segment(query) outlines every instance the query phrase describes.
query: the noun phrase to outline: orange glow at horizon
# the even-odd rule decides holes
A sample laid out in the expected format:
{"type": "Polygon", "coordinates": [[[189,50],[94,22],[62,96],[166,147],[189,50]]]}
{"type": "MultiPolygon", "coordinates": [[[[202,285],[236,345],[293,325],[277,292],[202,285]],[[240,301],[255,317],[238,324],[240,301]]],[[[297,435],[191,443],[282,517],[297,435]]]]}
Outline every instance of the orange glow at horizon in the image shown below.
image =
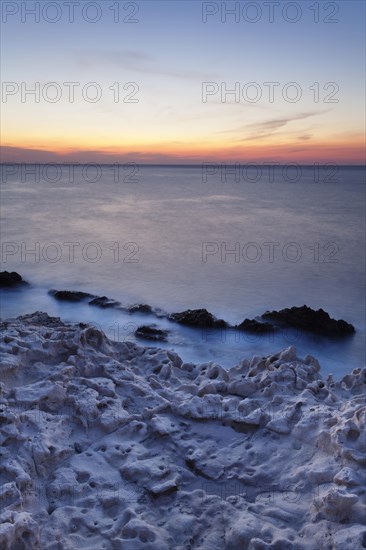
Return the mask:
{"type": "Polygon", "coordinates": [[[42,162],[42,154],[51,155],[65,162],[69,158],[76,160],[86,155],[94,154],[98,163],[102,157],[105,161],[117,159],[119,156],[132,158],[136,155],[136,162],[142,161],[145,157],[153,162],[154,156],[159,163],[163,158],[168,162],[188,161],[197,162],[213,161],[234,162],[242,160],[250,161],[301,162],[307,163],[316,162],[328,162],[365,164],[365,143],[362,136],[356,135],[349,139],[313,140],[304,141],[283,139],[282,143],[267,142],[257,143],[233,144],[179,142],[132,143],[117,145],[113,144],[105,146],[86,144],[79,146],[75,144],[69,144],[52,142],[47,145],[39,144],[34,140],[31,145],[28,141],[3,143],[1,162],[22,162],[22,152],[33,154],[38,153],[39,157],[38,162],[42,162]]]}

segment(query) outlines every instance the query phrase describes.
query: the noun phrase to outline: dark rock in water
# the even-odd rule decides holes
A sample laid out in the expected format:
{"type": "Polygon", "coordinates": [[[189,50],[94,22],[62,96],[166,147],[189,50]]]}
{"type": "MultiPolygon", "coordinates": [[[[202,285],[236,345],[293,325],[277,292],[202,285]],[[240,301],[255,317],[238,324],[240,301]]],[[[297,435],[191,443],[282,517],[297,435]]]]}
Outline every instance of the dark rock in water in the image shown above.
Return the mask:
{"type": "Polygon", "coordinates": [[[245,319],[241,324],[237,325],[236,326],[235,328],[239,330],[244,331],[255,333],[266,333],[273,332],[276,328],[271,324],[267,322],[259,322],[254,319],[250,320],[251,319],[245,319]]]}
{"type": "Polygon", "coordinates": [[[172,314],[169,318],[179,323],[190,326],[205,328],[225,328],[229,325],[222,319],[217,319],[210,313],[205,309],[197,309],[195,310],[188,310],[178,313],[172,314]]]}
{"type": "Polygon", "coordinates": [[[336,320],[331,318],[328,313],[322,309],[314,310],[304,304],[304,306],[288,308],[278,311],[266,312],[262,317],[281,324],[301,329],[305,331],[312,332],[320,335],[337,336],[341,336],[355,333],[355,328],[349,323],[343,320],[336,320]]]}
{"type": "Polygon", "coordinates": [[[135,332],[135,336],[139,338],[148,339],[146,340],[162,341],[166,341],[168,333],[168,331],[159,329],[152,325],[148,326],[140,326],[135,332]]]}
{"type": "Polygon", "coordinates": [[[88,303],[91,305],[103,308],[109,308],[118,307],[121,305],[120,302],[116,301],[105,296],[101,296],[103,297],[96,297],[88,303]]]}
{"type": "Polygon", "coordinates": [[[13,288],[22,285],[27,285],[28,283],[22,279],[21,275],[15,272],[11,272],[3,271],[4,272],[0,272],[0,288],[13,288]]]}
{"type": "Polygon", "coordinates": [[[151,306],[147,304],[135,304],[126,308],[128,312],[132,314],[136,313],[147,314],[153,315],[158,318],[166,318],[169,316],[166,312],[159,308],[154,308],[151,306]]]}
{"type": "Polygon", "coordinates": [[[129,307],[128,310],[131,313],[144,313],[148,314],[153,312],[152,308],[150,305],[144,304],[138,304],[129,307]]]}
{"type": "Polygon", "coordinates": [[[92,298],[95,296],[93,295],[85,292],[79,291],[71,291],[63,290],[65,291],[54,290],[50,290],[49,293],[51,295],[56,299],[61,301],[76,302],[82,301],[88,298],[92,298]]]}

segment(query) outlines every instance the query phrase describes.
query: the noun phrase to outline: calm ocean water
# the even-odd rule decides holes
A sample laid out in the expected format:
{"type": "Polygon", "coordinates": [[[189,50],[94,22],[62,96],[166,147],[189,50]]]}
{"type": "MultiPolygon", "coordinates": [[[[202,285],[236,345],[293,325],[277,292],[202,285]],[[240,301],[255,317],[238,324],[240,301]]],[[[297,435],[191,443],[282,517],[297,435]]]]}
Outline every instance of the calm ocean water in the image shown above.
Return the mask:
{"type": "Polygon", "coordinates": [[[133,327],[148,319],[95,309],[89,306],[57,303],[46,294],[49,288],[82,290],[111,297],[126,303],[147,303],[172,312],[190,308],[203,307],[234,324],[268,310],[306,304],[314,308],[324,308],[332,317],[345,319],[355,325],[357,334],[343,343],[290,332],[270,337],[237,336],[233,333],[208,333],[172,326],[171,344],[186,360],[204,361],[213,360],[230,366],[243,357],[274,352],[293,343],[303,355],[309,352],[319,358],[324,371],[338,375],[364,364],[365,314],[364,287],[365,252],[365,169],[358,167],[307,167],[273,168],[263,165],[259,168],[214,166],[198,167],[126,166],[74,167],[64,166],[2,166],[2,269],[19,271],[33,286],[22,291],[2,293],[2,317],[43,310],[69,321],[90,321],[101,325],[111,337],[133,339],[133,327]]]}

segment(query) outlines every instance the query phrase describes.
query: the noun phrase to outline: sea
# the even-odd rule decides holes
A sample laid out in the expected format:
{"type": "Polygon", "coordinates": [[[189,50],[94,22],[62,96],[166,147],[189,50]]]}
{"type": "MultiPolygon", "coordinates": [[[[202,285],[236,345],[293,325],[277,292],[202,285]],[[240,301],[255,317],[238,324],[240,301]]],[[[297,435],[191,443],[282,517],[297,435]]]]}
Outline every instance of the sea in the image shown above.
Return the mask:
{"type": "Polygon", "coordinates": [[[322,374],[332,373],[336,379],[365,363],[365,166],[316,165],[226,164],[213,162],[190,166],[121,164],[107,165],[87,164],[1,165],[1,269],[20,273],[31,285],[15,291],[3,291],[1,297],[1,317],[6,318],[41,310],[69,322],[89,322],[105,331],[111,339],[149,344],[133,336],[138,325],[154,323],[170,331],[169,342],[160,345],[176,350],[184,361],[201,363],[213,361],[229,368],[242,359],[271,354],[294,344],[301,358],[310,353],[319,360],[322,374]],[[297,330],[286,330],[261,336],[234,331],[192,329],[148,316],[92,307],[87,304],[58,302],[47,293],[51,289],[79,290],[110,297],[126,305],[138,303],[148,304],[170,313],[188,309],[203,308],[234,325],[248,318],[255,318],[266,311],[305,304],[315,309],[322,308],[335,318],[342,318],[356,326],[356,335],[339,340],[317,336],[297,330]]]}

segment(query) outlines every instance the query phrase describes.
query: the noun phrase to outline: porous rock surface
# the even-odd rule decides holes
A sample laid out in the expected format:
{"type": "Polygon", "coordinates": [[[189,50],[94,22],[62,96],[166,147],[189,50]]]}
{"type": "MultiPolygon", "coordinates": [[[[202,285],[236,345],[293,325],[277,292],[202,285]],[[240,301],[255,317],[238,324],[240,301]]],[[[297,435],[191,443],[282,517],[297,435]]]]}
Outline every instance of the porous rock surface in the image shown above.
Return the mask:
{"type": "Polygon", "coordinates": [[[2,322],[1,365],[1,512],[0,547],[6,550],[38,549],[61,550],[85,549],[158,550],[306,550],[360,550],[366,547],[364,484],[365,477],[364,404],[365,370],[357,369],[338,382],[320,377],[318,362],[311,355],[299,360],[293,347],[270,357],[255,357],[227,370],[214,363],[199,365],[184,363],[173,351],[140,347],[128,342],[111,342],[102,332],[84,325],[68,325],[39,312],[2,322]]]}

